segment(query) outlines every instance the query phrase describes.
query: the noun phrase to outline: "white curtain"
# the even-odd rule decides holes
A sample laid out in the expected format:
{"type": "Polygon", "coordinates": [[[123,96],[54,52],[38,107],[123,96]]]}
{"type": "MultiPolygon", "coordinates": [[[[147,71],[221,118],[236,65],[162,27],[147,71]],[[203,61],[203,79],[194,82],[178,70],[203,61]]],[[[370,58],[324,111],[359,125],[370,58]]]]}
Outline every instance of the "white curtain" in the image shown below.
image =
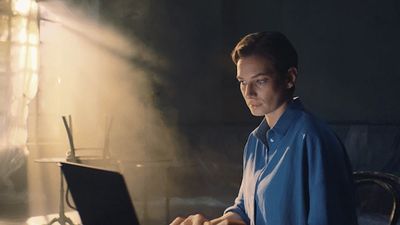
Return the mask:
{"type": "Polygon", "coordinates": [[[0,179],[0,183],[2,192],[13,191],[13,184],[10,179],[11,174],[22,166],[28,153],[27,144],[27,133],[28,105],[36,95],[38,84],[38,54],[39,36],[37,20],[38,12],[37,4],[32,0],[0,0],[0,5],[2,9],[10,9],[8,10],[2,10],[0,14],[0,179]]]}

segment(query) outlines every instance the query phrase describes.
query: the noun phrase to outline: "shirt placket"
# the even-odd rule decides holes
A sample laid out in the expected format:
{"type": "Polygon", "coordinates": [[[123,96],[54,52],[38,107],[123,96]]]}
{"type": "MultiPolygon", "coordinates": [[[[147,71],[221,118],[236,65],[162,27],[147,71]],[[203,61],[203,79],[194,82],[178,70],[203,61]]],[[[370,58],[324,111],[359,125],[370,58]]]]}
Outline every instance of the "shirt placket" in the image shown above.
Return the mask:
{"type": "Polygon", "coordinates": [[[261,142],[264,147],[263,149],[265,152],[265,156],[264,165],[263,167],[258,174],[256,180],[254,191],[255,195],[253,199],[253,212],[254,224],[257,219],[256,216],[256,211],[257,192],[260,181],[262,177],[262,175],[267,168],[268,167],[270,147],[269,148],[268,133],[270,132],[267,132],[266,135],[266,143],[261,142]]]}
{"type": "Polygon", "coordinates": [[[260,171],[257,177],[255,187],[255,192],[253,212],[253,217],[255,221],[257,220],[256,216],[256,211],[257,192],[259,184],[264,175],[265,171],[268,167],[271,159],[272,154],[277,151],[276,147],[277,147],[278,138],[276,136],[274,131],[272,130],[268,130],[265,135],[266,139],[266,143],[262,145],[265,146],[265,164],[261,170],[260,171]]]}
{"type": "Polygon", "coordinates": [[[267,165],[270,162],[274,154],[276,153],[279,140],[274,130],[269,130],[266,135],[266,139],[268,144],[267,161],[267,165]]]}

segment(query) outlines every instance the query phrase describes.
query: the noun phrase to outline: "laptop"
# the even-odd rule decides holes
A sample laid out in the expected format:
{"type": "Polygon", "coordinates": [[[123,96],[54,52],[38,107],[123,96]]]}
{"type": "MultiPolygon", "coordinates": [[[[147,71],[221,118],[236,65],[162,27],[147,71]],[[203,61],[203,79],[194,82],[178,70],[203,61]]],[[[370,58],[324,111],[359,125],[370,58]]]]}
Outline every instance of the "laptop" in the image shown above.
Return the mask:
{"type": "Polygon", "coordinates": [[[123,176],[117,172],[69,162],[61,162],[61,168],[80,216],[83,225],[112,225],[116,224],[121,225],[140,225],[137,217],[123,176]]]}

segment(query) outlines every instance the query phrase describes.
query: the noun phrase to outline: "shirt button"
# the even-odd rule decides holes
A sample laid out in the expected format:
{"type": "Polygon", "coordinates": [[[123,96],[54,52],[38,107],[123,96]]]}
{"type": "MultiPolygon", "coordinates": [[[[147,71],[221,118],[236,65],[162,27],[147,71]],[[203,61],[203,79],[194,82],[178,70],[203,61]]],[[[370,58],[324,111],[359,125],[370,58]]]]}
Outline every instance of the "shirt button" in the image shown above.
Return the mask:
{"type": "Polygon", "coordinates": [[[274,139],[270,138],[270,142],[274,142],[274,139]]]}

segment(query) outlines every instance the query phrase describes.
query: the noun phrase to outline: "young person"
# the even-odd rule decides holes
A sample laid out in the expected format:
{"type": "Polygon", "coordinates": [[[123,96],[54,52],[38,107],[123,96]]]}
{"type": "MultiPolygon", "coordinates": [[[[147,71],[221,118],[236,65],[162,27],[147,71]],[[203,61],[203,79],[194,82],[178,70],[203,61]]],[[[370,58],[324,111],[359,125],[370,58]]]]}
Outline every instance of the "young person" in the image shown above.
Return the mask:
{"type": "Polygon", "coordinates": [[[290,41],[280,32],[261,32],[250,34],[241,39],[232,52],[232,58],[237,68],[237,77],[242,95],[252,115],[263,117],[261,124],[249,135],[244,151],[242,183],[237,197],[232,206],[226,209],[223,216],[212,220],[208,220],[199,214],[184,218],[178,217],[170,224],[174,225],[183,224],[235,224],[268,225],[357,225],[353,188],[352,171],[344,148],[340,141],[326,124],[305,110],[299,98],[293,96],[296,84],[298,63],[297,53],[290,41]]]}

